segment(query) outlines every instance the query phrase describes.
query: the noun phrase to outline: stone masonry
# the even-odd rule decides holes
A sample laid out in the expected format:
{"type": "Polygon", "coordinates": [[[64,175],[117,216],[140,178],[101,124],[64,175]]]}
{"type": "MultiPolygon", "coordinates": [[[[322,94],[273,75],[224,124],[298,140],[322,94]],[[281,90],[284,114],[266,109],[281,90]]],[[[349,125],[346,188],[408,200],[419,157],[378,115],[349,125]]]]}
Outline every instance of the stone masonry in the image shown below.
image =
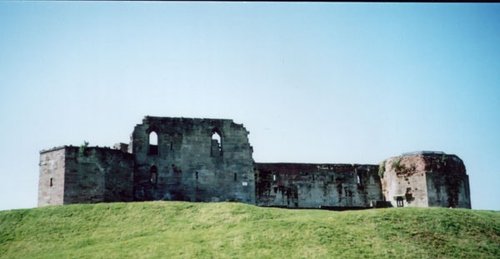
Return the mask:
{"type": "Polygon", "coordinates": [[[381,163],[382,171],[383,175],[382,180],[382,189],[384,193],[384,197],[394,206],[436,207],[452,207],[471,208],[470,197],[469,180],[462,160],[455,155],[449,155],[442,152],[428,152],[422,152],[408,153],[400,156],[390,158],[381,163]]]}
{"type": "Polygon", "coordinates": [[[107,148],[87,147],[83,148],[68,146],[67,146],[40,152],[40,169],[39,194],[38,205],[42,205],[104,202],[133,201],[133,196],[132,190],[133,186],[133,155],[117,150],[107,148]]]}
{"type": "Polygon", "coordinates": [[[263,206],[299,208],[353,209],[390,206],[399,207],[450,207],[471,208],[469,182],[463,162],[455,155],[450,155],[440,152],[417,152],[387,159],[378,165],[340,164],[256,163],[252,157],[253,149],[249,142],[248,132],[243,125],[224,119],[202,119],[158,117],[147,116],[135,127],[129,144],[120,143],[111,148],[80,146],[64,146],[40,152],[40,168],[38,206],[80,203],[159,200],[174,200],[200,202],[223,201],[235,201],[263,206]]]}
{"type": "Polygon", "coordinates": [[[272,206],[296,208],[330,208],[334,209],[347,208],[361,208],[372,207],[374,202],[383,200],[378,172],[378,166],[372,165],[328,164],[305,164],[283,163],[256,163],[256,168],[257,182],[256,191],[258,199],[257,205],[264,206],[272,206]]]}
{"type": "Polygon", "coordinates": [[[141,124],[136,126],[132,135],[131,146],[135,164],[134,189],[136,200],[175,200],[198,201],[239,201],[247,203],[255,203],[255,182],[253,168],[252,150],[247,137],[249,133],[242,125],[236,124],[229,120],[170,118],[146,117],[141,124]],[[150,138],[153,134],[157,136],[157,143],[150,143],[150,138]]]}

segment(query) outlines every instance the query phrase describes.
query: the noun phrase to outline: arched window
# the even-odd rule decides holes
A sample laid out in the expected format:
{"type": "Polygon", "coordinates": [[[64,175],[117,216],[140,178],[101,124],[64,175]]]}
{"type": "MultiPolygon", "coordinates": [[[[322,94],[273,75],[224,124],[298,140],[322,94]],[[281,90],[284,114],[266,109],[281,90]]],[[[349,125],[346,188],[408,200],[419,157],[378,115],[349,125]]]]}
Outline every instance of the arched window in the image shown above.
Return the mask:
{"type": "Polygon", "coordinates": [[[211,143],[211,155],[214,156],[222,156],[223,149],[222,148],[222,138],[220,132],[216,129],[215,128],[212,132],[211,143]]]}
{"type": "Polygon", "coordinates": [[[158,181],[158,171],[156,166],[152,166],[150,169],[150,183],[154,185],[156,185],[158,181]]]}
{"type": "Polygon", "coordinates": [[[158,136],[156,132],[155,131],[151,131],[149,135],[149,144],[152,145],[158,145],[158,136]]]}
{"type": "Polygon", "coordinates": [[[149,154],[153,155],[157,155],[158,153],[158,136],[156,132],[155,131],[151,131],[149,134],[149,154]]]}

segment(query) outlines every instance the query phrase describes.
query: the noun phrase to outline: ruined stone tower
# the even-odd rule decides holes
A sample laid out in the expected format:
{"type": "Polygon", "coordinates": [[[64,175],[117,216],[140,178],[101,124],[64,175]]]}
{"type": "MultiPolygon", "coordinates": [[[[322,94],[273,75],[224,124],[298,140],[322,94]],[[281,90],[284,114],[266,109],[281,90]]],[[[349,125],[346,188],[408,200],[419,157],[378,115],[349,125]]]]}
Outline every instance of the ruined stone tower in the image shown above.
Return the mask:
{"type": "Polygon", "coordinates": [[[78,203],[157,200],[208,201],[237,201],[255,204],[255,188],[253,152],[248,140],[248,132],[241,124],[235,124],[232,120],[153,117],[146,116],[141,124],[137,125],[132,133],[130,145],[121,143],[115,146],[115,149],[84,146],[80,147],[66,146],[40,151],[40,169],[38,206],[78,203]]]}
{"type": "Polygon", "coordinates": [[[134,191],[137,200],[160,200],[213,201],[239,201],[249,203],[255,203],[255,182],[253,168],[252,150],[247,137],[249,132],[241,125],[235,123],[230,120],[146,117],[141,124],[136,126],[132,135],[131,146],[135,164],[134,191]]]}
{"type": "Polygon", "coordinates": [[[133,201],[133,171],[134,167],[132,154],[108,148],[63,146],[40,152],[40,168],[38,202],[38,206],[80,203],[112,202],[123,201],[133,201]]]}
{"type": "Polygon", "coordinates": [[[201,201],[236,201],[263,206],[303,208],[352,209],[387,206],[402,207],[452,207],[471,208],[469,183],[463,162],[456,156],[438,152],[417,152],[387,159],[379,165],[337,164],[269,163],[255,163],[252,157],[253,149],[248,140],[248,131],[241,125],[225,119],[204,119],[157,117],[146,116],[141,123],[135,126],[129,144],[119,143],[113,148],[64,146],[40,152],[40,169],[38,206],[79,203],[160,200],[201,201]]]}
{"type": "Polygon", "coordinates": [[[416,207],[450,207],[471,208],[469,182],[463,161],[455,155],[451,155],[440,152],[421,151],[423,152],[406,153],[400,156],[390,158],[381,163],[382,185],[384,196],[394,207],[401,207],[405,206],[416,207]]]}

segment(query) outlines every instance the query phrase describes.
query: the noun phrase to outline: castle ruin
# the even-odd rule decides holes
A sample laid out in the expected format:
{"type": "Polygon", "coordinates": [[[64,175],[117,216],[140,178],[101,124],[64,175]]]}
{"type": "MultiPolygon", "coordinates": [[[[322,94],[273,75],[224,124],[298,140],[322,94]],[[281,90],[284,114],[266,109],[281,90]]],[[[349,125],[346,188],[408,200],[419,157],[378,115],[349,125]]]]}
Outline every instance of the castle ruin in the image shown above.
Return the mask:
{"type": "Polygon", "coordinates": [[[41,151],[38,202],[38,206],[84,203],[171,200],[199,202],[235,201],[263,206],[298,208],[355,209],[392,206],[397,207],[448,207],[471,208],[468,177],[462,160],[455,155],[425,151],[405,154],[387,159],[378,165],[354,164],[257,163],[252,158],[253,149],[249,142],[248,132],[243,125],[224,119],[201,119],[158,117],[146,116],[141,124],[135,126],[129,144],[119,143],[114,148],[81,146],[64,146],[41,151]]]}

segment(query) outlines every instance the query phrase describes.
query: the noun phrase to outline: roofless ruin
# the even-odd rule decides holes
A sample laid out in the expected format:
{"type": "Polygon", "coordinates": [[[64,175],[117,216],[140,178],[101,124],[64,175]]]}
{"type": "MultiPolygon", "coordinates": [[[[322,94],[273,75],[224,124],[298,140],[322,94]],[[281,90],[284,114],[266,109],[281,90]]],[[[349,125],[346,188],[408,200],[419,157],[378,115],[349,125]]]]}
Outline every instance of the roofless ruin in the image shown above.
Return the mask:
{"type": "Polygon", "coordinates": [[[141,123],[135,126],[129,144],[119,143],[113,148],[81,146],[62,146],[40,152],[40,168],[38,206],[83,203],[172,200],[200,202],[235,201],[263,206],[299,208],[355,209],[386,206],[403,207],[450,207],[471,208],[468,176],[462,160],[455,155],[428,151],[409,153],[387,159],[378,165],[360,164],[257,163],[252,158],[253,149],[249,142],[248,132],[243,125],[226,119],[204,119],[157,117],[146,116],[141,123]]]}

